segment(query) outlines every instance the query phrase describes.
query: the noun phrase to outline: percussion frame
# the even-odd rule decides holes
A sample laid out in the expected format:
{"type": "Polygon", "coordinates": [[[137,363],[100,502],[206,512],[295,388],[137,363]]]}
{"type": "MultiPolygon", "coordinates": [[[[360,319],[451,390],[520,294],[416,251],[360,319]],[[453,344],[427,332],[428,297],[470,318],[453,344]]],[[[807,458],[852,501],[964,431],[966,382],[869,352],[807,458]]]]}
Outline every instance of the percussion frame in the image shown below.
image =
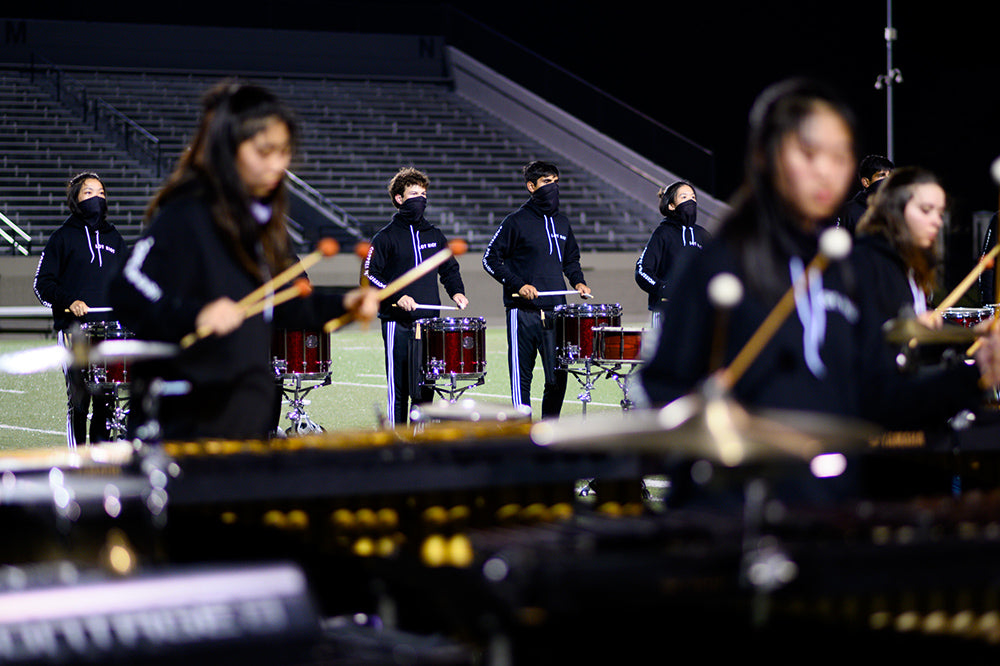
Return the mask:
{"type": "Polygon", "coordinates": [[[452,373],[438,376],[432,379],[425,377],[423,384],[444,399],[451,403],[456,403],[467,390],[483,385],[485,382],[485,372],[477,376],[463,375],[452,373]],[[458,382],[463,379],[470,380],[475,379],[473,383],[463,386],[459,386],[458,382]],[[437,379],[448,379],[448,385],[443,387],[438,383],[437,379]]]}
{"type": "Polygon", "coordinates": [[[285,416],[291,423],[288,434],[301,435],[323,432],[324,428],[313,421],[307,413],[306,408],[311,402],[306,398],[310,392],[318,388],[330,385],[332,381],[331,372],[324,373],[284,373],[276,374],[276,378],[279,382],[283,404],[287,404],[289,409],[285,416]],[[318,380],[314,384],[306,386],[302,385],[304,381],[318,380]]]}

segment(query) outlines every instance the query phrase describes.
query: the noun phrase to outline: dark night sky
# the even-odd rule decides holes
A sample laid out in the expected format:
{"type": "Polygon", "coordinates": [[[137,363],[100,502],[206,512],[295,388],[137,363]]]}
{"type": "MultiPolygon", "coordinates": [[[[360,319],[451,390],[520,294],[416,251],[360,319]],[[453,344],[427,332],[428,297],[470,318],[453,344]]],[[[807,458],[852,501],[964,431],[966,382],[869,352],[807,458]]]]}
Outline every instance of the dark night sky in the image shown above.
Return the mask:
{"type": "MultiPolygon", "coordinates": [[[[754,3],[699,2],[661,3],[638,9],[639,3],[586,3],[549,0],[535,3],[452,2],[454,6],[714,152],[717,160],[717,195],[727,199],[741,177],[747,113],[755,96],[768,84],[791,75],[810,75],[830,81],[842,92],[860,116],[860,153],[886,153],[886,93],[874,89],[875,78],[886,70],[886,3],[843,0],[838,3],[817,3],[792,0],[760,0],[754,3]]],[[[893,47],[893,62],[905,79],[894,91],[895,155],[897,164],[921,164],[943,177],[958,214],[997,207],[997,186],[988,175],[991,163],[1000,153],[997,124],[1000,119],[1000,63],[988,3],[960,0],[937,5],[896,1],[892,17],[899,36],[893,47]]],[[[91,5],[36,1],[22,7],[22,17],[241,25],[339,31],[432,32],[444,2],[336,2],[329,0],[243,0],[238,9],[189,0],[160,4],[109,1],[91,5]]],[[[532,72],[526,70],[522,82],[530,87],[532,72]]]]}

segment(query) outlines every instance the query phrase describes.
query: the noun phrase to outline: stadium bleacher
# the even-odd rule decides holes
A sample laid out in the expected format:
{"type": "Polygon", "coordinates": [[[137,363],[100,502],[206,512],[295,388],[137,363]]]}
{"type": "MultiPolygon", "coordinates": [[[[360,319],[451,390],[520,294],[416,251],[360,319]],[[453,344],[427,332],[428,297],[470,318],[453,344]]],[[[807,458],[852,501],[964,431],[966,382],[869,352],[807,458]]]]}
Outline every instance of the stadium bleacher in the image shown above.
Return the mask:
{"type": "MultiPolygon", "coordinates": [[[[528,198],[518,170],[529,160],[538,158],[558,161],[563,172],[562,207],[569,216],[584,250],[633,250],[643,245],[655,221],[648,208],[621,194],[582,167],[559,159],[558,155],[457,94],[444,82],[387,81],[270,75],[243,77],[271,88],[295,109],[302,122],[302,142],[292,172],[325,200],[335,205],[357,238],[368,238],[394,213],[385,187],[398,167],[412,165],[427,172],[432,180],[427,217],[450,235],[465,238],[473,251],[483,249],[502,217],[528,198]]],[[[0,210],[32,236],[34,252],[40,251],[50,233],[65,219],[64,190],[66,179],[84,169],[95,170],[105,178],[109,195],[109,216],[130,243],[139,236],[145,206],[163,178],[152,161],[135,157],[67,102],[67,94],[58,95],[44,79],[14,69],[0,72],[0,179],[4,183],[0,210]]],[[[78,70],[60,80],[63,90],[79,88],[91,102],[101,100],[156,138],[167,162],[180,152],[194,129],[201,94],[220,79],[217,74],[78,70]]]]}

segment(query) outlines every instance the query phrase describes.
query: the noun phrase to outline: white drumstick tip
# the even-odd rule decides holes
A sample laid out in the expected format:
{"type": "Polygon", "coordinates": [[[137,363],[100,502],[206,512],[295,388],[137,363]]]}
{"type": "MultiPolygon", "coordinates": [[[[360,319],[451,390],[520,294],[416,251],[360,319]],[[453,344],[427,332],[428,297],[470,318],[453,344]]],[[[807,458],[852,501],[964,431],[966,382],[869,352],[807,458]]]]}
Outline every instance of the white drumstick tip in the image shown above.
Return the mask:
{"type": "Polygon", "coordinates": [[[741,301],[743,297],[743,287],[741,281],[734,275],[730,273],[719,273],[710,280],[708,287],[708,294],[711,301],[716,307],[728,309],[733,307],[741,301]]]}
{"type": "Polygon", "coordinates": [[[834,227],[824,231],[819,238],[819,248],[821,253],[828,258],[832,260],[840,260],[845,258],[850,254],[852,247],[852,239],[850,233],[844,229],[839,227],[834,227]]]}
{"type": "Polygon", "coordinates": [[[995,183],[1000,184],[1000,157],[996,158],[991,165],[991,175],[995,183]]]}

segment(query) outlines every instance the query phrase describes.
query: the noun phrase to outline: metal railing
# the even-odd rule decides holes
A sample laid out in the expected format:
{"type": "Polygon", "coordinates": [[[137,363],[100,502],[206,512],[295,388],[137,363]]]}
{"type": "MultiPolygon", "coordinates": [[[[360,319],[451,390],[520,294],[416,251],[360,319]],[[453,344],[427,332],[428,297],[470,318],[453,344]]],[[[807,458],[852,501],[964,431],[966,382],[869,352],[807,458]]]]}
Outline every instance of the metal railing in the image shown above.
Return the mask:
{"type": "Polygon", "coordinates": [[[32,240],[29,234],[27,233],[5,215],[0,212],[0,222],[11,230],[9,232],[0,225],[0,238],[11,245],[11,254],[15,255],[19,253],[25,256],[29,255],[31,251],[31,244],[32,240]]]}
{"type": "Polygon", "coordinates": [[[79,114],[84,122],[92,123],[95,130],[117,141],[124,150],[144,164],[153,168],[156,178],[160,178],[165,168],[160,139],[154,135],[128,116],[100,97],[89,97],[85,85],[54,64],[33,53],[30,66],[30,78],[33,83],[37,72],[52,86],[56,100],[79,114]]]}

